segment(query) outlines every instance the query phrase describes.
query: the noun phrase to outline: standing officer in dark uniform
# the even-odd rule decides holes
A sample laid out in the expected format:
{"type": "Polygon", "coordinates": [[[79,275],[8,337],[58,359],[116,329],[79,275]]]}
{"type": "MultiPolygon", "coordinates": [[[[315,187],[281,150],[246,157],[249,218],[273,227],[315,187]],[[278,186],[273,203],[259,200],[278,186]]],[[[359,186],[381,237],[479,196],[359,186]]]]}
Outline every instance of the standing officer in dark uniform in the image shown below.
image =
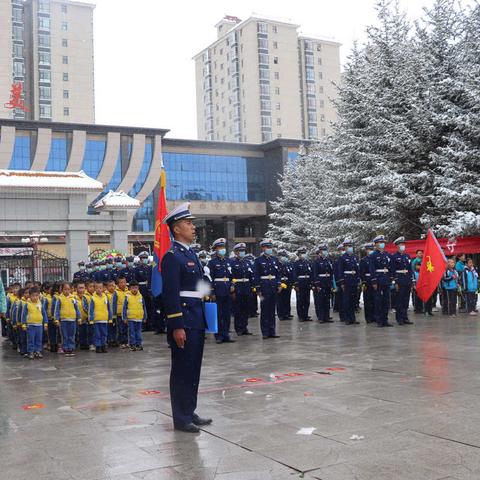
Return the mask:
{"type": "Polygon", "coordinates": [[[338,312],[340,321],[344,323],[345,319],[343,301],[343,291],[339,284],[339,277],[338,264],[339,260],[345,251],[345,247],[341,244],[337,246],[337,256],[332,265],[333,265],[334,277],[336,286],[335,290],[333,310],[338,312]]]}
{"type": "Polygon", "coordinates": [[[405,237],[399,237],[393,243],[398,246],[398,251],[391,256],[393,277],[395,283],[396,295],[395,306],[397,325],[414,324],[408,318],[408,309],[410,301],[410,293],[412,289],[413,275],[410,258],[405,252],[405,237]]]}
{"type": "Polygon", "coordinates": [[[273,242],[269,239],[264,239],[259,243],[263,253],[255,259],[254,266],[254,280],[257,293],[260,297],[260,319],[262,335],[263,339],[272,338],[280,338],[276,333],[275,311],[276,301],[276,296],[281,290],[281,282],[280,269],[278,261],[273,255],[273,242]]]}
{"type": "Polygon", "coordinates": [[[86,264],[86,272],[87,280],[93,280],[93,272],[94,274],[93,267],[93,263],[89,262],[87,263],[86,264]]]}
{"type": "Polygon", "coordinates": [[[297,314],[300,322],[310,321],[312,320],[308,313],[309,313],[310,299],[310,294],[312,283],[312,267],[310,262],[307,257],[307,250],[304,246],[297,250],[298,259],[294,263],[294,272],[295,280],[294,287],[296,292],[297,304],[297,314]]]}
{"type": "Polygon", "coordinates": [[[350,238],[346,238],[343,243],[347,251],[342,255],[338,261],[338,265],[339,285],[342,290],[343,303],[345,319],[345,324],[359,324],[355,317],[355,313],[357,298],[358,287],[360,282],[359,273],[359,266],[358,261],[353,252],[353,242],[350,238]]]}
{"type": "Polygon", "coordinates": [[[79,270],[73,274],[73,281],[79,281],[83,282],[87,280],[88,280],[89,275],[86,271],[85,261],[82,261],[78,263],[79,270]]]}
{"type": "Polygon", "coordinates": [[[208,265],[212,281],[212,293],[217,304],[218,312],[218,334],[216,334],[216,344],[227,343],[232,343],[236,341],[230,338],[230,332],[231,312],[232,300],[231,295],[233,292],[231,268],[229,262],[226,257],[226,238],[219,238],[213,242],[212,248],[214,249],[214,253],[208,265]]]}
{"type": "Polygon", "coordinates": [[[233,305],[234,325],[237,335],[252,335],[248,329],[248,318],[249,298],[251,290],[253,278],[253,271],[249,263],[245,260],[246,250],[246,243],[237,243],[234,247],[234,257],[230,259],[232,282],[234,289],[233,305]]]}
{"type": "Polygon", "coordinates": [[[315,288],[314,297],[315,303],[315,307],[317,318],[320,323],[330,323],[334,322],[330,318],[330,301],[332,289],[334,286],[333,265],[328,255],[328,246],[325,244],[320,244],[317,250],[317,257],[313,264],[313,284],[315,288]]]}
{"type": "Polygon", "coordinates": [[[277,297],[277,314],[280,320],[289,320],[293,318],[291,314],[291,294],[294,281],[294,275],[293,266],[289,260],[287,251],[285,250],[278,251],[278,256],[281,280],[281,291],[277,297]]]}
{"type": "Polygon", "coordinates": [[[114,269],[114,265],[113,258],[108,258],[105,260],[106,266],[106,270],[108,274],[108,281],[110,281],[113,279],[114,269]]]}
{"type": "Polygon", "coordinates": [[[390,291],[393,280],[392,269],[392,264],[390,256],[385,250],[385,238],[382,234],[374,238],[375,250],[371,256],[372,259],[370,264],[372,285],[375,293],[374,298],[374,315],[378,327],[389,327],[393,326],[388,321],[388,314],[390,306],[390,291]]]}
{"type": "Polygon", "coordinates": [[[133,266],[134,257],[132,256],[127,256],[125,260],[125,265],[123,269],[119,271],[119,276],[121,277],[125,277],[127,281],[127,285],[133,280],[135,280],[135,270],[133,266]]]}
{"type": "Polygon", "coordinates": [[[107,269],[107,265],[105,260],[103,260],[99,262],[99,269],[95,274],[95,281],[98,282],[105,283],[103,282],[108,282],[110,279],[110,273],[107,269]]]}
{"type": "Polygon", "coordinates": [[[372,259],[371,256],[374,250],[374,243],[368,243],[363,246],[367,254],[360,261],[360,278],[362,285],[364,309],[365,320],[367,324],[375,322],[374,311],[374,291],[371,279],[371,269],[370,264],[372,259]]]}
{"type": "MultiPolygon", "coordinates": [[[[249,296],[249,317],[258,317],[258,299],[255,287],[253,285],[249,296]]],[[[253,272],[253,270],[255,258],[253,254],[247,254],[245,258],[246,261],[249,262],[250,266],[253,272]]]]}
{"type": "Polygon", "coordinates": [[[115,281],[116,282],[120,275],[120,273],[123,268],[123,263],[121,255],[117,255],[114,260],[114,268],[112,272],[111,273],[111,280],[115,281]]]}
{"type": "Polygon", "coordinates": [[[152,273],[152,268],[149,262],[149,254],[146,250],[139,254],[140,264],[134,269],[135,279],[139,285],[139,290],[143,297],[147,314],[147,319],[145,329],[147,331],[153,330],[152,319],[152,299],[150,286],[152,273]]]}
{"type": "Polygon", "coordinates": [[[163,287],[163,301],[167,319],[168,339],[171,351],[170,393],[174,427],[178,430],[194,433],[200,432],[198,426],[209,425],[213,420],[200,418],[196,413],[197,399],[204,345],[206,324],[203,301],[204,292],[203,281],[203,270],[196,255],[188,246],[195,240],[195,227],[192,222],[193,217],[189,210],[189,203],[185,203],[173,210],[164,220],[168,225],[174,239],[171,249],[164,255],[161,264],[163,287]]]}

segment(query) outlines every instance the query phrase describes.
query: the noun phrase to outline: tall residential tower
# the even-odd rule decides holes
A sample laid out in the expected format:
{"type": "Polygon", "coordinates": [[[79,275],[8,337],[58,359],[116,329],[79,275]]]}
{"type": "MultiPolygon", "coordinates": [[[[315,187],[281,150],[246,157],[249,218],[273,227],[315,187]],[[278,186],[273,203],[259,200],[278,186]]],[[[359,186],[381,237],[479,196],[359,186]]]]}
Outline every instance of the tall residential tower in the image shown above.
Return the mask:
{"type": "Polygon", "coordinates": [[[69,0],[1,0],[0,5],[0,118],[90,123],[94,122],[94,70],[93,47],[93,5],[69,0]],[[9,108],[12,84],[22,84],[22,98],[26,110],[9,108]]]}
{"type": "Polygon", "coordinates": [[[244,142],[265,142],[280,137],[314,139],[321,138],[329,133],[331,122],[335,121],[336,111],[332,101],[337,96],[335,84],[340,83],[339,43],[315,37],[304,36],[297,33],[298,25],[292,23],[261,17],[253,16],[243,21],[236,17],[226,16],[216,26],[218,39],[195,56],[196,68],[197,130],[199,139],[244,142]]]}

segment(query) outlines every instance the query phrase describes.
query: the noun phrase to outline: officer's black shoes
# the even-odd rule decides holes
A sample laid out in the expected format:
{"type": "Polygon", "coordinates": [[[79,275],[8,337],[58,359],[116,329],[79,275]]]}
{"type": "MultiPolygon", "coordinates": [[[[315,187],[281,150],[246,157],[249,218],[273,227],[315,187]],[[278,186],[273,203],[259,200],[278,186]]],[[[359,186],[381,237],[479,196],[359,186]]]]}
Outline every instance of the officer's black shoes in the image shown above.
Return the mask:
{"type": "Polygon", "coordinates": [[[226,343],[235,343],[236,341],[232,339],[228,338],[226,339],[224,339],[223,342],[226,343]]]}
{"type": "Polygon", "coordinates": [[[268,338],[280,338],[280,336],[278,335],[269,335],[268,338]]]}
{"type": "Polygon", "coordinates": [[[349,324],[356,325],[360,324],[361,323],[357,321],[354,321],[349,324]]]}
{"type": "Polygon", "coordinates": [[[96,353],[103,353],[102,348],[103,347],[96,347],[96,350],[95,348],[96,353]]]}
{"type": "Polygon", "coordinates": [[[177,430],[189,433],[198,433],[201,431],[200,430],[197,426],[192,423],[187,424],[182,426],[174,426],[175,430],[177,430]]]}
{"type": "Polygon", "coordinates": [[[329,323],[334,323],[334,321],[332,320],[323,320],[321,321],[318,322],[322,324],[329,323]]]}
{"type": "Polygon", "coordinates": [[[411,325],[414,323],[408,320],[404,322],[404,324],[411,325]]]}
{"type": "Polygon", "coordinates": [[[245,331],[244,333],[243,331],[243,335],[249,335],[247,336],[253,335],[253,333],[249,331],[245,331]]]}
{"type": "Polygon", "coordinates": [[[262,336],[262,339],[265,340],[271,337],[267,336],[262,336]]]}
{"type": "Polygon", "coordinates": [[[288,319],[292,319],[295,317],[292,315],[288,315],[287,319],[288,317],[288,319]]]}
{"type": "Polygon", "coordinates": [[[216,344],[220,344],[224,343],[224,340],[222,339],[217,339],[216,342],[216,344]]]}
{"type": "Polygon", "coordinates": [[[385,327],[393,327],[393,325],[389,323],[387,323],[386,322],[385,327]]]}
{"type": "Polygon", "coordinates": [[[193,424],[197,426],[204,426],[209,425],[212,423],[212,419],[202,418],[195,414],[193,414],[193,424]]]}

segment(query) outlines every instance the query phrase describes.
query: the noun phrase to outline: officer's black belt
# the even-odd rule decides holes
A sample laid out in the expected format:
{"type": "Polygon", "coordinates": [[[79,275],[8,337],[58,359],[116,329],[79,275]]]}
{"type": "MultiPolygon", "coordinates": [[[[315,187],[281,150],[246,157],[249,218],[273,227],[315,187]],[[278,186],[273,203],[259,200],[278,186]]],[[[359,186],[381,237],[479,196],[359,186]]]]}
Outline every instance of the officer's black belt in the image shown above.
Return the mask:
{"type": "Polygon", "coordinates": [[[326,273],[327,274],[319,274],[318,277],[325,277],[323,278],[328,277],[326,278],[330,277],[330,274],[326,273]]]}
{"type": "Polygon", "coordinates": [[[300,275],[302,276],[298,276],[297,278],[304,279],[310,278],[310,275],[300,275]]]}
{"type": "Polygon", "coordinates": [[[345,271],[342,273],[347,274],[353,275],[356,274],[356,271],[345,271]]]}
{"type": "Polygon", "coordinates": [[[148,283],[148,281],[143,281],[145,282],[138,282],[140,286],[141,285],[147,285],[148,283]]]}
{"type": "Polygon", "coordinates": [[[203,296],[200,292],[196,291],[180,291],[179,294],[180,297],[193,298],[197,298],[202,299],[203,297],[203,296]]]}

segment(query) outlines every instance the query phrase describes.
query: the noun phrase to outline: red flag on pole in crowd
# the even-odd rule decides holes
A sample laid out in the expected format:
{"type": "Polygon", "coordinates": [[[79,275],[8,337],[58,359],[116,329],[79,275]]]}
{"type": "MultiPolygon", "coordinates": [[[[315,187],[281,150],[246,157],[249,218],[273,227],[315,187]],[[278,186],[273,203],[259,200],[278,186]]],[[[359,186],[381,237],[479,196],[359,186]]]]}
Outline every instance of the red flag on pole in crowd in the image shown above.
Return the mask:
{"type": "Polygon", "coordinates": [[[419,298],[425,303],[431,296],[437,287],[443,276],[447,265],[447,260],[433,232],[429,229],[428,231],[423,258],[416,287],[416,291],[419,298]]]}
{"type": "Polygon", "coordinates": [[[166,192],[166,174],[164,168],[162,167],[160,182],[160,187],[156,217],[154,241],[154,264],[152,268],[151,288],[153,296],[159,296],[162,292],[161,261],[166,252],[170,249],[171,243],[170,234],[168,226],[162,222],[167,215],[166,192]]]}

